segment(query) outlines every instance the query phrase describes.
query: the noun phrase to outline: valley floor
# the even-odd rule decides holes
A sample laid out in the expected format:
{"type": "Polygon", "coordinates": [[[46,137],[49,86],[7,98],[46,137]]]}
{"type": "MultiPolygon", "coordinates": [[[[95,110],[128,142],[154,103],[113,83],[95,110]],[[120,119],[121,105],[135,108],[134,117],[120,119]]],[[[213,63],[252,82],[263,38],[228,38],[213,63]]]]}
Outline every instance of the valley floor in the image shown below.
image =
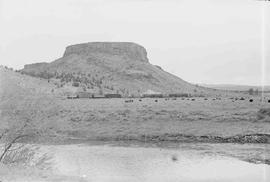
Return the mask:
{"type": "Polygon", "coordinates": [[[106,141],[131,140],[146,142],[172,141],[179,142],[240,143],[270,143],[270,124],[269,117],[263,118],[259,117],[258,111],[262,108],[270,108],[270,103],[260,101],[260,98],[253,98],[254,102],[249,102],[249,98],[237,101],[227,98],[216,99],[212,98],[204,99],[205,98],[183,99],[179,98],[175,100],[162,98],[156,99],[145,98],[143,99],[136,98],[131,102],[126,103],[125,101],[130,99],[78,99],[70,100],[68,99],[60,100],[61,109],[58,113],[57,120],[50,126],[51,130],[49,130],[50,136],[48,140],[54,141],[66,141],[73,142],[80,141],[84,142],[88,140],[106,141]]]}

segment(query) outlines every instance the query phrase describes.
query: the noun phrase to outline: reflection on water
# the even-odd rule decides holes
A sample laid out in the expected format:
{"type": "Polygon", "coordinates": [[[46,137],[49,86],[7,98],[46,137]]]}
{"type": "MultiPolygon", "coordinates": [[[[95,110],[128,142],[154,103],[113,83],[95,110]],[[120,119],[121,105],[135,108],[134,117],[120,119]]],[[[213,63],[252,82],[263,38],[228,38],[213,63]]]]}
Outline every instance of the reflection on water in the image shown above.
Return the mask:
{"type": "Polygon", "coordinates": [[[55,169],[60,173],[66,175],[83,177],[87,181],[107,182],[108,181],[129,181],[133,182],[140,181],[158,181],[162,182],[167,181],[172,182],[177,181],[185,181],[189,182],[202,181],[226,182],[231,181],[270,182],[270,166],[263,164],[255,164],[242,161],[237,159],[208,152],[202,152],[207,148],[214,148],[210,145],[198,145],[186,144],[179,148],[173,148],[169,149],[161,148],[154,148],[118,146],[108,146],[72,145],[50,146],[47,149],[55,155],[55,169]]]}

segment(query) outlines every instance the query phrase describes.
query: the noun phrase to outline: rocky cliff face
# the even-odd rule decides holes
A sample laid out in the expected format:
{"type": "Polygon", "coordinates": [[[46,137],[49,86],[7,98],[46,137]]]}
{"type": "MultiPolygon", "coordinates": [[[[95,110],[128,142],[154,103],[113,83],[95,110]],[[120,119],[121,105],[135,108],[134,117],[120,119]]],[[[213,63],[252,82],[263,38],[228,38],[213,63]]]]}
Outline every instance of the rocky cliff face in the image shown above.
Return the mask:
{"type": "Polygon", "coordinates": [[[64,57],[68,56],[73,54],[83,56],[88,56],[94,53],[99,53],[103,54],[121,56],[129,59],[138,61],[148,63],[147,53],[144,47],[141,46],[137,44],[128,42],[91,42],[93,43],[88,43],[73,45],[67,47],[63,56],[64,57]]]}

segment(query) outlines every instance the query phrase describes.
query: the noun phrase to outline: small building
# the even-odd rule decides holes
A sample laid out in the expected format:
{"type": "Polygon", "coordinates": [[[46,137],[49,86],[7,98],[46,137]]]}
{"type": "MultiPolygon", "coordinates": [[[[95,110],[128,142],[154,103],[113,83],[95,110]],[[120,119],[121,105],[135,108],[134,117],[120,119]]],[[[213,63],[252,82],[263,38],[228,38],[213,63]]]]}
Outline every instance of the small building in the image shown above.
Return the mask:
{"type": "Polygon", "coordinates": [[[76,92],[77,97],[80,98],[93,98],[94,96],[94,94],[90,92],[76,92]]]}
{"type": "Polygon", "coordinates": [[[93,97],[93,99],[101,99],[106,97],[103,95],[94,94],[93,97]]]}
{"type": "Polygon", "coordinates": [[[121,98],[123,97],[119,94],[105,94],[105,97],[108,98],[121,98]]]}
{"type": "Polygon", "coordinates": [[[67,99],[77,99],[79,97],[76,95],[69,95],[68,94],[67,99]]]}
{"type": "Polygon", "coordinates": [[[149,90],[145,92],[142,94],[142,97],[147,98],[162,98],[164,95],[162,93],[153,91],[151,90],[149,90]]]}

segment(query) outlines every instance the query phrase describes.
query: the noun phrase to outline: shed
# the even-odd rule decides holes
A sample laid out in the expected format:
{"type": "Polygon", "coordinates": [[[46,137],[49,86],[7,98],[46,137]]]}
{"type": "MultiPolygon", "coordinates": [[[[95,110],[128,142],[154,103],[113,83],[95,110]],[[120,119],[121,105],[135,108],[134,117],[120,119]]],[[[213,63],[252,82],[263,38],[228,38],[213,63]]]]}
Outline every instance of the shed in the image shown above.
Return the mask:
{"type": "Polygon", "coordinates": [[[69,95],[68,94],[67,99],[77,99],[78,97],[79,96],[72,94],[74,95],[69,95]]]}
{"type": "Polygon", "coordinates": [[[162,98],[163,96],[163,94],[159,92],[156,92],[152,90],[148,90],[142,94],[142,98],[143,97],[147,98],[145,97],[152,98],[162,98]]]}
{"type": "Polygon", "coordinates": [[[80,98],[93,98],[94,96],[94,94],[90,92],[76,92],[77,97],[80,98]]]}
{"type": "Polygon", "coordinates": [[[123,97],[119,94],[105,94],[105,97],[108,98],[120,98],[123,97]]]}

